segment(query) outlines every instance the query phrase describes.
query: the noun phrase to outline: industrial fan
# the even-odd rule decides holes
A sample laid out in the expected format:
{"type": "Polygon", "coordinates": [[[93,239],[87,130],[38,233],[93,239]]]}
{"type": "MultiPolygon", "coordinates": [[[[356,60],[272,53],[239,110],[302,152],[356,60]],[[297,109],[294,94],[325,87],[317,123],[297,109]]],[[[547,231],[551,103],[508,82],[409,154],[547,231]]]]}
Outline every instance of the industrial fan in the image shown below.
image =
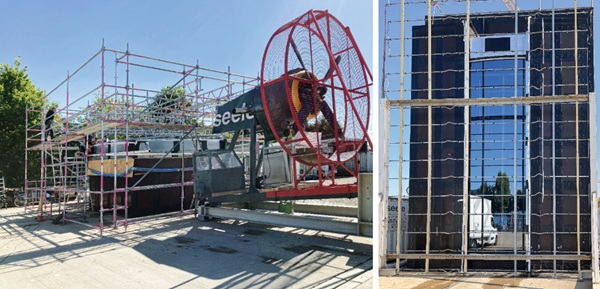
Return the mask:
{"type": "Polygon", "coordinates": [[[310,11],[278,29],[269,41],[263,57],[261,75],[261,94],[264,111],[271,131],[277,140],[295,160],[308,165],[320,166],[325,165],[341,165],[354,156],[368,138],[367,133],[369,118],[369,90],[371,83],[370,73],[360,52],[349,30],[342,25],[340,21],[325,11],[310,11]]]}
{"type": "MultiPolygon", "coordinates": [[[[372,147],[367,131],[369,123],[369,91],[372,84],[372,77],[358,48],[348,28],[326,11],[311,10],[278,29],[269,40],[262,61],[260,86],[219,107],[213,126],[213,133],[236,131],[229,150],[233,150],[233,146],[240,131],[250,129],[250,164],[261,164],[262,153],[257,159],[256,134],[262,132],[267,146],[269,141],[276,141],[294,161],[319,170],[318,188],[323,185],[325,179],[332,179],[327,189],[309,192],[304,188],[301,194],[271,194],[267,197],[283,198],[287,197],[356,194],[356,183],[350,189],[348,185],[336,188],[333,174],[327,177],[322,174],[321,167],[328,166],[335,170],[340,167],[357,178],[358,173],[357,152],[367,143],[372,147]],[[353,161],[355,165],[350,169],[346,164],[353,161]]],[[[257,167],[250,165],[250,192],[256,192],[257,167]]],[[[294,177],[294,190],[298,190],[298,179],[294,177]]],[[[294,174],[297,166],[293,165],[294,174]]]]}

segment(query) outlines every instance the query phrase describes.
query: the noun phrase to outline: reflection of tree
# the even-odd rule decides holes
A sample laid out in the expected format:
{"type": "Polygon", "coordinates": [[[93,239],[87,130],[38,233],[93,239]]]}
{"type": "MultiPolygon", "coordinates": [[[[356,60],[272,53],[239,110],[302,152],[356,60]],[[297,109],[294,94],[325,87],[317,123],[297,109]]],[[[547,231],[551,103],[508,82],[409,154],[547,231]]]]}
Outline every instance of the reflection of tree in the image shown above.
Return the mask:
{"type": "Polygon", "coordinates": [[[490,186],[484,181],[481,186],[472,193],[474,195],[488,195],[492,193],[492,191],[493,187],[490,186]]]}
{"type": "Polygon", "coordinates": [[[503,172],[499,172],[496,178],[494,189],[493,188],[494,195],[492,203],[492,211],[504,213],[505,212],[512,212],[513,206],[513,197],[510,190],[510,182],[507,174],[503,172]]]}
{"type": "MultiPolygon", "coordinates": [[[[514,197],[511,193],[509,176],[504,172],[498,172],[494,186],[490,186],[484,181],[478,189],[471,193],[474,195],[485,195],[485,197],[492,200],[492,213],[510,213],[514,211],[514,197]]],[[[525,207],[525,197],[521,195],[523,190],[517,190],[517,211],[523,211],[525,207]]]]}
{"type": "Polygon", "coordinates": [[[517,190],[517,210],[520,211],[525,211],[525,205],[526,197],[524,196],[522,196],[522,192],[521,190],[517,190]]]}

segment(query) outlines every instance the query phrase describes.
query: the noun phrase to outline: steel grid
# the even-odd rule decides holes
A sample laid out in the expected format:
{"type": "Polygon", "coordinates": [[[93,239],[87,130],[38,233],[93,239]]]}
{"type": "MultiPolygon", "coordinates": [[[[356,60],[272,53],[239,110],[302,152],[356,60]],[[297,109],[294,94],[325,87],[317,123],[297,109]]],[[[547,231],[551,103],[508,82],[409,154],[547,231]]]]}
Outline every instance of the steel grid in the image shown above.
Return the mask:
{"type": "MultiPolygon", "coordinates": [[[[421,239],[425,245],[419,250],[406,249],[400,230],[395,231],[395,249],[387,247],[387,214],[381,215],[382,241],[380,249],[380,269],[385,270],[386,259],[395,260],[395,272],[409,269],[401,268],[400,259],[423,260],[420,268],[426,272],[430,270],[430,260],[460,260],[461,273],[473,268],[468,261],[487,260],[513,260],[513,272],[534,270],[531,260],[552,261],[550,270],[555,273],[561,270],[556,261],[574,261],[577,265],[575,269],[581,276],[583,259],[592,271],[593,282],[599,282],[598,269],[596,183],[584,187],[579,185],[596,176],[595,98],[586,79],[579,74],[593,70],[593,64],[587,60],[594,53],[577,38],[587,37],[590,28],[582,24],[581,16],[586,19],[591,1],[561,2],[561,6],[549,1],[513,3],[520,8],[507,13],[485,1],[399,1],[385,3],[382,93],[383,134],[382,171],[389,177],[382,184],[384,195],[381,208],[386,208],[388,192],[392,191],[425,204],[417,212],[409,205],[409,223],[419,217],[426,220],[421,230],[409,230],[408,234],[425,236],[421,239]],[[475,257],[468,243],[469,214],[467,202],[462,202],[462,210],[432,210],[432,205],[445,200],[468,199],[473,182],[484,182],[495,175],[469,173],[474,169],[484,170],[486,161],[502,167],[511,167],[509,176],[514,196],[511,211],[498,215],[511,217],[514,221],[511,250],[495,256],[491,250],[475,257]],[[513,13],[512,39],[519,39],[522,30],[528,41],[522,44],[517,41],[503,57],[494,58],[514,61],[513,67],[497,68],[495,72],[512,73],[514,80],[508,86],[474,85],[471,76],[486,71],[470,67],[473,62],[490,61],[489,53],[472,51],[471,38],[495,37],[496,32],[476,31],[472,21],[496,21],[513,13]],[[491,107],[512,108],[512,120],[491,120],[471,118],[474,110],[491,107]],[[461,245],[453,249],[454,255],[441,254],[449,249],[433,249],[431,236],[460,234],[461,245]],[[548,192],[544,185],[551,186],[552,211],[533,211],[531,200],[543,198],[548,192]],[[433,192],[434,183],[452,180],[462,181],[461,192],[433,192]],[[476,89],[505,89],[513,91],[498,97],[485,98],[468,95],[476,89]],[[434,23],[447,20],[462,21],[464,30],[442,33],[434,23]],[[442,216],[460,216],[462,225],[459,230],[440,229],[442,216]],[[551,235],[552,249],[531,251],[533,238],[551,235]],[[436,45],[454,38],[464,41],[463,50],[442,50],[436,45]],[[552,65],[534,66],[530,58],[535,52],[551,55],[552,65]],[[432,173],[437,167],[462,163],[462,174],[432,173]],[[552,230],[532,229],[532,219],[552,217],[552,230]],[[462,155],[434,157],[441,149],[453,145],[463,146],[462,155]],[[549,17],[550,12],[553,17],[545,25],[552,30],[535,30],[531,28],[533,17],[549,17]],[[437,61],[442,57],[465,59],[460,69],[442,66],[437,61]],[[558,66],[563,71],[574,71],[574,82],[556,82],[558,66]],[[561,238],[571,235],[576,246],[571,250],[563,250],[558,243],[561,238]],[[461,120],[439,121],[442,109],[463,116],[461,120]],[[483,132],[472,131],[500,125],[515,128],[505,132],[483,132]],[[555,36],[573,35],[570,43],[556,48],[555,36]],[[439,134],[452,129],[460,130],[461,139],[443,138],[439,134]],[[463,78],[464,82],[440,86],[439,80],[455,76],[463,78]],[[490,145],[498,154],[513,153],[503,157],[477,157],[487,151],[490,145]],[[530,46],[533,38],[552,43],[546,46],[530,46]],[[554,63],[557,57],[571,57],[573,61],[563,64],[554,63]],[[530,78],[533,72],[541,75],[542,83],[534,84],[530,78]],[[540,182],[541,191],[531,191],[531,181],[540,182]],[[571,211],[565,211],[562,202],[574,203],[571,211]],[[572,227],[555,226],[572,219],[572,227]],[[423,181],[418,189],[409,183],[423,181]],[[420,59],[419,68],[413,67],[415,59],[420,59]],[[526,200],[524,205],[517,202],[519,196],[526,200]],[[526,226],[517,230],[520,219],[526,226]],[[522,260],[526,261],[525,269],[519,265],[522,260]],[[414,195],[413,190],[421,190],[422,194],[414,195]],[[415,169],[423,170],[415,178],[415,169]],[[566,184],[573,187],[563,193],[566,184]],[[405,76],[414,79],[406,83],[405,76]],[[526,183],[528,189],[519,191],[526,183]],[[554,14],[562,17],[559,23],[554,14]],[[570,25],[563,19],[572,19],[570,25]],[[422,33],[415,33],[416,26],[422,33]],[[416,138],[415,131],[422,135],[416,138]]],[[[513,193],[491,195],[484,192],[483,196],[513,197],[513,193]]],[[[396,228],[400,228],[404,218],[398,213],[396,228]]]]}

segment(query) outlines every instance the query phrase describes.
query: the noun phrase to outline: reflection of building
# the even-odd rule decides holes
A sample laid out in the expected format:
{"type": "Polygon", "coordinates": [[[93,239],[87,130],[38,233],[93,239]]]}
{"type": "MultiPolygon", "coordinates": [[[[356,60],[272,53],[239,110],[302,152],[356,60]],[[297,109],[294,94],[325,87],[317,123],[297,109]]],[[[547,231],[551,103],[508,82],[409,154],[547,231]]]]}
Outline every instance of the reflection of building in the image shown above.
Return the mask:
{"type": "MultiPolygon", "coordinates": [[[[577,224],[580,224],[580,249],[583,255],[591,252],[589,187],[590,181],[588,103],[584,101],[577,108],[574,102],[488,105],[471,105],[468,110],[462,105],[437,106],[432,109],[431,170],[431,226],[430,253],[462,253],[463,198],[464,184],[469,184],[468,191],[496,200],[494,215],[516,220],[517,227],[507,220],[507,229],[520,235],[516,254],[578,254],[577,224]],[[579,219],[577,215],[577,179],[579,179],[579,219]],[[509,184],[502,186],[499,174],[505,174],[509,184]],[[576,171],[576,154],[579,154],[579,172],[576,171]],[[576,111],[580,122],[576,130],[576,111]],[[469,176],[468,182],[462,182],[465,175],[469,176]]],[[[578,8],[578,42],[575,46],[574,10],[555,10],[554,21],[551,11],[521,11],[516,25],[514,13],[471,14],[471,25],[465,29],[466,16],[454,15],[435,18],[432,25],[432,68],[431,91],[428,90],[428,25],[413,27],[411,99],[428,99],[430,92],[432,99],[465,99],[465,84],[469,83],[469,98],[495,98],[587,95],[593,91],[593,56],[592,9],[578,8]],[[470,51],[465,54],[465,31],[470,34],[470,51]],[[464,77],[468,64],[469,77],[464,77]],[[578,62],[574,62],[577,46],[578,62]]],[[[410,110],[410,205],[408,252],[422,253],[426,252],[428,169],[428,108],[413,106],[410,110]]],[[[460,260],[431,260],[430,267],[460,267],[460,260]]],[[[573,269],[575,262],[559,261],[558,268],[573,269]]],[[[498,248],[497,253],[514,253],[512,247],[498,248]]],[[[484,261],[470,261],[469,267],[486,266],[484,261]]],[[[533,265],[547,269],[545,261],[534,261],[533,265]]],[[[525,261],[519,261],[519,268],[525,266],[525,261]]],[[[585,268],[590,262],[582,262],[585,268]]]]}

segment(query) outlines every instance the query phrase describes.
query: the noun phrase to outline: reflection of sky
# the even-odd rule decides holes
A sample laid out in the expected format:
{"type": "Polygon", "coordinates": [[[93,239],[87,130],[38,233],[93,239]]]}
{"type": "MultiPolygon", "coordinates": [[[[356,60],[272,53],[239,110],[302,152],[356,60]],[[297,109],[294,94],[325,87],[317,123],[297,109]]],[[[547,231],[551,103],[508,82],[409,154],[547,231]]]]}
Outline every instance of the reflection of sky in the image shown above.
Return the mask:
{"type": "MultiPolygon", "coordinates": [[[[504,105],[500,106],[472,107],[470,111],[471,116],[470,135],[470,189],[473,190],[481,187],[484,181],[493,187],[496,177],[500,172],[507,174],[510,183],[511,193],[522,188],[525,177],[525,147],[526,143],[525,120],[525,106],[504,105]]],[[[524,73],[525,61],[518,60],[517,87],[515,87],[514,59],[473,62],[471,66],[471,79],[472,83],[471,98],[512,97],[516,91],[518,96],[525,96],[525,91],[524,85],[525,81],[524,73]]]]}
{"type": "MultiPolygon", "coordinates": [[[[385,3],[399,3],[401,0],[380,0],[380,32],[379,36],[381,49],[380,60],[386,55],[384,79],[382,89],[386,98],[392,100],[403,99],[409,99],[411,88],[410,73],[412,68],[410,56],[412,49],[411,37],[413,26],[426,25],[425,18],[427,14],[426,2],[419,4],[407,4],[405,12],[405,33],[404,92],[400,91],[401,73],[400,40],[400,5],[390,5],[386,16],[385,9],[385,3]],[[391,39],[384,45],[384,38],[391,39]],[[385,20],[391,21],[389,25],[385,25],[385,20]]],[[[400,108],[392,108],[390,112],[390,121],[389,174],[389,195],[397,195],[400,189],[407,195],[408,180],[409,174],[407,161],[401,168],[398,162],[400,151],[399,141],[400,129],[400,108]],[[403,184],[399,187],[399,171],[402,167],[403,184]]],[[[497,154],[501,158],[509,154],[510,160],[504,161],[511,166],[503,165],[500,160],[486,161],[486,166],[493,166],[489,170],[489,174],[493,176],[497,175],[498,170],[502,170],[510,176],[514,175],[513,159],[514,155],[514,130],[511,125],[493,124],[485,125],[490,129],[501,128],[501,133],[504,143],[497,141],[493,135],[486,136],[486,146],[493,149],[493,154],[497,154]]],[[[512,65],[509,72],[499,71],[494,76],[490,78],[488,83],[506,84],[507,87],[486,88],[486,95],[499,95],[514,94],[514,59],[510,59],[512,65]]],[[[573,7],[573,1],[544,1],[519,1],[518,6],[521,11],[544,9],[552,9],[553,5],[556,9],[573,7]]],[[[433,16],[456,14],[464,14],[466,10],[466,2],[444,1],[438,1],[438,7],[434,7],[433,16]]],[[[471,13],[488,12],[506,12],[507,8],[499,1],[471,1],[471,13]]],[[[486,108],[486,114],[514,115],[514,106],[496,106],[486,108]]],[[[403,145],[403,160],[410,160],[409,145],[403,145]]],[[[578,1],[578,7],[586,7],[593,6],[593,0],[578,1]]],[[[408,124],[410,120],[410,109],[404,109],[404,123],[408,124]]],[[[405,126],[403,139],[406,144],[410,139],[409,128],[405,126]]],[[[600,21],[594,21],[594,30],[598,30],[600,21]]],[[[482,126],[471,125],[472,130],[481,130],[482,126]]],[[[522,154],[522,147],[517,144],[517,155],[522,154]]],[[[481,91],[471,91],[473,98],[481,91]]],[[[522,128],[517,127],[517,135],[522,134],[522,128]]],[[[473,86],[477,84],[478,79],[471,79],[473,86]]],[[[599,47],[598,36],[593,45],[599,47]]],[[[517,107],[517,114],[521,114],[522,107],[517,107]]],[[[511,183],[511,191],[515,185],[511,183]]],[[[489,122],[501,122],[497,120],[489,122]]],[[[382,68],[384,63],[380,62],[382,68]]],[[[516,184],[520,187],[521,183],[516,184]]]]}

